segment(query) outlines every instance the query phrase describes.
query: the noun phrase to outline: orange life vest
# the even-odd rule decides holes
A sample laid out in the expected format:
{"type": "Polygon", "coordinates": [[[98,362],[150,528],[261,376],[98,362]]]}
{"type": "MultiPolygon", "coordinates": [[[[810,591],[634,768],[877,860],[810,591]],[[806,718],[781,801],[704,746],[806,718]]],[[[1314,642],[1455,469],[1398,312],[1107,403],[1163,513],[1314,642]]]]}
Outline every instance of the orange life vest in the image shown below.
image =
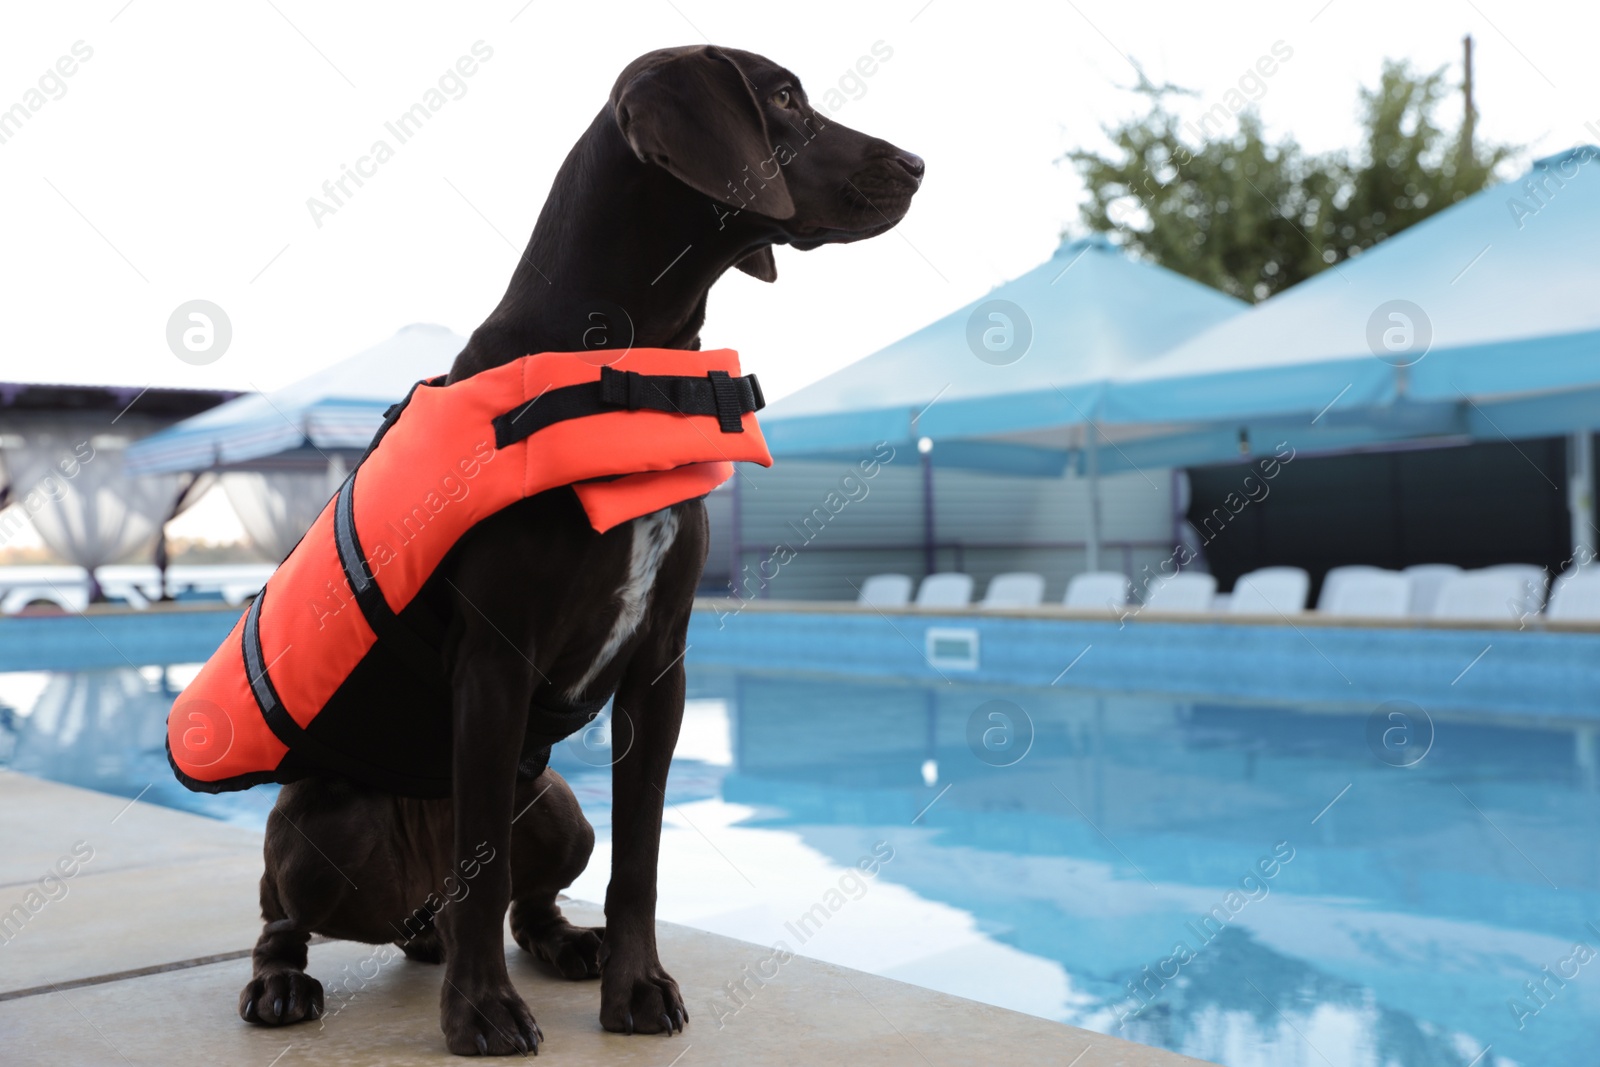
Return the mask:
{"type": "MultiPolygon", "coordinates": [[[[632,350],[534,354],[446,386],[441,377],[418,383],[389,413],[367,453],[192,683],[178,696],[168,720],[168,758],[179,780],[192,790],[214,793],[319,774],[336,775],[401,794],[440,797],[450,792],[450,704],[437,657],[412,602],[447,553],[474,525],[522,498],[571,485],[596,532],[708,492],[731,477],[733,461],[772,463],[754,414],[764,403],[755,376],[741,377],[735,351],[632,350]]],[[[530,739],[547,748],[593,719],[604,697],[579,707],[551,704],[530,720],[530,739]]]]}

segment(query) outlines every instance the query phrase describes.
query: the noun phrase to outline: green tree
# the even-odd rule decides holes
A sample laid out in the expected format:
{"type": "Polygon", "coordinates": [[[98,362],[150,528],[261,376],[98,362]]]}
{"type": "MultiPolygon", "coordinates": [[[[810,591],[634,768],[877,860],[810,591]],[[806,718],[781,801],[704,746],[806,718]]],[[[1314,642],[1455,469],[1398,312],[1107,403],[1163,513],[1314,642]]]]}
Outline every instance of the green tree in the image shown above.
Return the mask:
{"type": "Polygon", "coordinates": [[[1445,130],[1434,118],[1438,105],[1450,89],[1443,70],[1416,76],[1404,62],[1386,61],[1377,88],[1360,91],[1363,142],[1356,150],[1318,155],[1305,152],[1291,136],[1268,142],[1256,112],[1244,110],[1232,135],[1213,138],[1185,136],[1201,131],[1168,107],[1168,97],[1189,91],[1144,80],[1134,89],[1150,101],[1147,115],[1105,129],[1114,147],[1110,155],[1080,149],[1066,154],[1085,180],[1090,199],[1080,208],[1082,224],[1093,231],[1115,234],[1129,250],[1204,283],[1246,299],[1261,300],[1362,251],[1489,184],[1495,168],[1517,150],[1511,146],[1474,144],[1470,118],[1454,132],[1445,130]]]}

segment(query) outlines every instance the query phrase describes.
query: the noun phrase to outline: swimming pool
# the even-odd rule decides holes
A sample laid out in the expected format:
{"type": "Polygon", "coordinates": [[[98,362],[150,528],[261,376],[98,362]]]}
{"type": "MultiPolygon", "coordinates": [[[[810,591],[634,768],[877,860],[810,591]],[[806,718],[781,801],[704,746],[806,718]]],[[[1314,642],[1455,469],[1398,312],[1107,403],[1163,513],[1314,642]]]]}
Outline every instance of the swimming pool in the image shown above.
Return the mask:
{"type": "MultiPolygon", "coordinates": [[[[887,680],[694,666],[686,722],[670,781],[662,855],[660,917],[1237,1066],[1591,1064],[1600,1002],[1600,899],[1600,762],[1593,723],[1455,711],[1426,720],[1413,705],[1312,705],[1152,696],[1068,688],[887,680]]],[[[0,759],[19,770],[260,827],[272,800],[269,788],[211,798],[186,792],[170,777],[161,748],[166,708],[194,667],[0,674],[0,759]]],[[[552,763],[572,782],[601,837],[594,861],[571,895],[602,900],[608,862],[609,755],[603,730],[559,747],[552,763]]],[[[700,1026],[739,1006],[725,990],[691,990],[700,1026]]]]}

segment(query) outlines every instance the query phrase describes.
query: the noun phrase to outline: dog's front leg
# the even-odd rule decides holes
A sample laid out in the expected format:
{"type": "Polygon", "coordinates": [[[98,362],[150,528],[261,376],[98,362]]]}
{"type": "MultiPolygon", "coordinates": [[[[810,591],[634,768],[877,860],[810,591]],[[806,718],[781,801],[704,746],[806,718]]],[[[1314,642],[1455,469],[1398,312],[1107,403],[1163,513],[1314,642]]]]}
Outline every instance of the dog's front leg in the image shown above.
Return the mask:
{"type": "Polygon", "coordinates": [[[612,873],[605,904],[607,927],[601,950],[601,1023],[612,1032],[664,1033],[682,1029],[689,1016],[677,984],[660,964],[655,935],[657,872],[661,826],[669,766],[682,721],[685,686],[683,660],[688,611],[662,634],[651,634],[630,661],[613,704],[613,747],[624,754],[613,763],[612,873]]]}
{"type": "Polygon", "coordinates": [[[441,1024],[451,1053],[473,1055],[537,1051],[542,1035],[530,1011],[509,980],[505,963],[504,922],[512,890],[510,835],[516,771],[534,685],[534,667],[517,648],[495,633],[468,635],[454,672],[453,780],[454,850],[451,867],[458,883],[462,872],[476,870],[470,893],[445,903],[437,918],[447,966],[441,993],[441,1024]]]}

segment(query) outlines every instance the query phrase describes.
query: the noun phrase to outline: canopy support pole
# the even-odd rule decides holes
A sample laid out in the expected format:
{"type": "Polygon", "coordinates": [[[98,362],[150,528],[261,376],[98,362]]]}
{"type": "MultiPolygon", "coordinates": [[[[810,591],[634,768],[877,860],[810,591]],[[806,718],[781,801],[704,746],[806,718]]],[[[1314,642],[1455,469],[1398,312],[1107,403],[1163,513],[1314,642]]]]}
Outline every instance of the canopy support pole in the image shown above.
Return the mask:
{"type": "Polygon", "coordinates": [[[925,576],[934,574],[936,570],[936,526],[933,469],[931,455],[931,441],[928,448],[922,448],[919,441],[919,453],[921,464],[923,508],[923,556],[925,576]]]}
{"type": "Polygon", "coordinates": [[[1593,434],[1587,429],[1569,434],[1568,499],[1571,522],[1571,556],[1574,566],[1584,565],[1595,558],[1596,544],[1594,493],[1593,434]]]}
{"type": "Polygon", "coordinates": [[[154,555],[154,562],[157,570],[158,584],[158,593],[154,599],[163,602],[168,602],[174,599],[168,588],[167,575],[170,561],[167,534],[167,527],[182,511],[191,494],[204,475],[204,472],[193,472],[182,485],[159,528],[154,555]]]}
{"type": "Polygon", "coordinates": [[[1085,426],[1085,456],[1088,479],[1088,492],[1086,552],[1086,564],[1088,572],[1100,571],[1101,525],[1097,437],[1098,431],[1091,422],[1085,426]]]}

